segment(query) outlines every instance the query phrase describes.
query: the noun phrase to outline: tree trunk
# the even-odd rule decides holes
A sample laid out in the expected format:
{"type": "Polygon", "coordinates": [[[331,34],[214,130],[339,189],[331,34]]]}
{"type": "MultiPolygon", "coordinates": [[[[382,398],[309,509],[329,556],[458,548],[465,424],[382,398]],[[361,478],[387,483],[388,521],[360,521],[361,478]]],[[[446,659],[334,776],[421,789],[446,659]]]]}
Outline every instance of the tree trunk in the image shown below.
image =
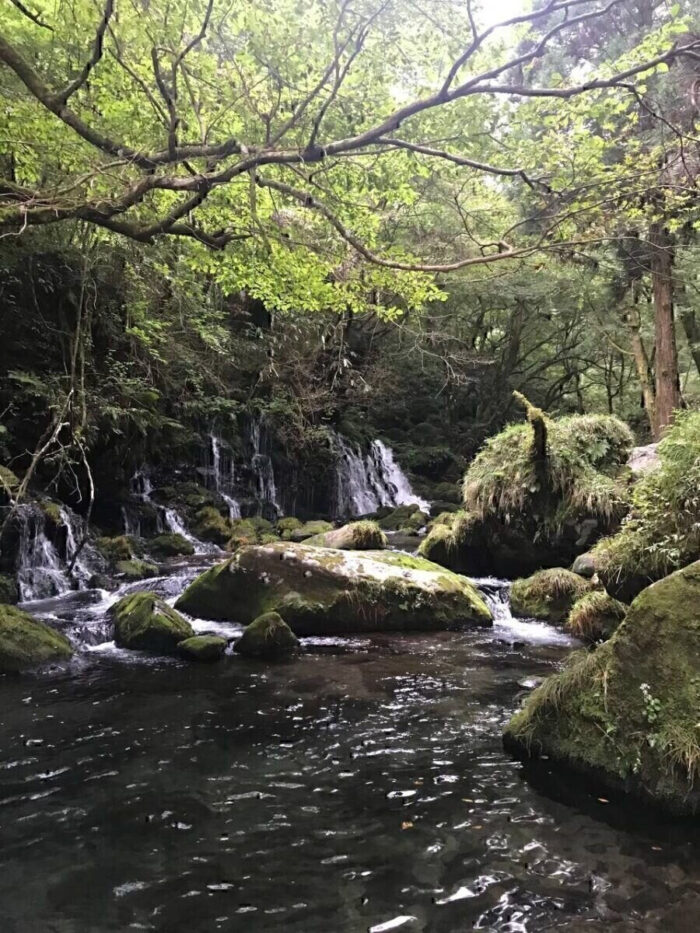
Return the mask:
{"type": "Polygon", "coordinates": [[[681,404],[674,319],[672,270],[673,258],[673,248],[668,232],[660,222],[650,224],[649,239],[651,247],[651,270],[655,317],[655,393],[656,399],[654,436],[658,439],[673,421],[674,412],[681,404]]]}

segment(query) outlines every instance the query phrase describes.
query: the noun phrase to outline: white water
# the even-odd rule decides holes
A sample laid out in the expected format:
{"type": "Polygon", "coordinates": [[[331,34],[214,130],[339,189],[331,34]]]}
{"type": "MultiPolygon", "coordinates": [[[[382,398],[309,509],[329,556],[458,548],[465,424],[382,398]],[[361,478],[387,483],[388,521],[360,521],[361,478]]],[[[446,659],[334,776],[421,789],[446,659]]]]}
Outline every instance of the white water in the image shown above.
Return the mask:
{"type": "Polygon", "coordinates": [[[232,494],[235,480],[235,462],[229,447],[215,433],[209,433],[209,439],[211,450],[211,466],[207,468],[207,477],[212,482],[215,489],[227,505],[229,512],[229,518],[233,520],[241,517],[241,511],[239,503],[232,494]]]}
{"type": "Polygon", "coordinates": [[[47,534],[46,517],[41,508],[32,502],[18,507],[19,540],[17,562],[17,579],[22,602],[64,594],[77,586],[85,587],[94,575],[103,571],[105,567],[104,561],[91,542],[85,541],[69,574],[69,568],[84,535],[84,521],[65,505],[60,508],[60,527],[65,535],[65,546],[60,550],[47,534]]]}
{"type": "Polygon", "coordinates": [[[262,416],[250,420],[249,441],[252,451],[251,467],[256,478],[257,484],[258,499],[273,506],[280,517],[284,512],[279,501],[272,460],[263,450],[263,434],[264,426],[262,416]]]}
{"type": "Polygon", "coordinates": [[[546,623],[532,619],[526,620],[513,617],[510,606],[510,581],[489,577],[487,578],[470,578],[480,592],[492,613],[494,621],[493,634],[501,640],[512,643],[516,641],[531,644],[576,646],[578,642],[573,637],[546,623]]]}
{"type": "MultiPolygon", "coordinates": [[[[218,550],[215,545],[211,545],[196,538],[188,529],[181,514],[174,508],[160,505],[153,500],[152,495],[154,489],[147,466],[135,472],[131,480],[131,489],[133,497],[152,506],[156,515],[156,529],[158,533],[167,532],[180,535],[192,544],[196,553],[211,553],[218,550]]],[[[122,508],[122,514],[126,534],[135,534],[139,537],[141,532],[140,522],[134,520],[129,514],[128,508],[122,508]]]]}
{"type": "Polygon", "coordinates": [[[416,503],[423,511],[429,511],[429,503],[413,493],[408,479],[394,459],[393,451],[378,439],[372,442],[367,453],[363,454],[359,448],[352,447],[346,439],[337,433],[332,440],[337,454],[336,481],[334,512],[336,516],[356,516],[374,512],[381,507],[394,507],[399,505],[416,503]]]}

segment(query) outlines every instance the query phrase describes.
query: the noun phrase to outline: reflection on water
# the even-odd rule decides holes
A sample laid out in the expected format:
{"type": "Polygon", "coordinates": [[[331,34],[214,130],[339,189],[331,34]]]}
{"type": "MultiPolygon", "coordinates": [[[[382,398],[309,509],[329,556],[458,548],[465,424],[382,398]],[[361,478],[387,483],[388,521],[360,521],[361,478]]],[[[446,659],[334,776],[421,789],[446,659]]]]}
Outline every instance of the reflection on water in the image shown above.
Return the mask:
{"type": "MultiPolygon", "coordinates": [[[[306,640],[306,653],[292,662],[268,666],[232,657],[213,667],[135,656],[109,647],[110,632],[103,613],[112,597],[83,595],[44,606],[56,623],[75,634],[87,631],[84,652],[65,669],[0,681],[0,913],[5,933],[99,933],[132,929],[162,931],[317,931],[321,933],[503,931],[695,931],[700,929],[700,857],[693,829],[599,800],[597,790],[561,781],[554,786],[541,769],[531,782],[501,748],[500,729],[525,691],[521,685],[552,671],[569,649],[558,632],[502,617],[492,631],[306,640]]],[[[159,581],[162,591],[173,596],[185,578],[159,581]]],[[[503,584],[482,582],[491,599],[501,599],[503,584]]]]}

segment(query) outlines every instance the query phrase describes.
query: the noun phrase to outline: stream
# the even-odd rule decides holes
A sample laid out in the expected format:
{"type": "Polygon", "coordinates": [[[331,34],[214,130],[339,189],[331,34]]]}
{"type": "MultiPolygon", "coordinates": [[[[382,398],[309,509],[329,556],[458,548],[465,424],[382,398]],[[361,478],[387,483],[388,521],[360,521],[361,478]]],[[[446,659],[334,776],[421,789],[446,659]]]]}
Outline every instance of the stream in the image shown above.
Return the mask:
{"type": "MultiPolygon", "coordinates": [[[[70,664],[0,681],[0,916],[3,933],[102,933],[129,930],[199,933],[221,930],[316,933],[504,931],[695,931],[700,929],[700,848],[694,827],[640,811],[576,780],[551,774],[546,762],[525,768],[501,750],[501,728],[528,688],[558,667],[573,645],[571,639],[547,625],[511,618],[506,583],[494,580],[478,581],[497,617],[493,629],[454,633],[303,639],[304,653],[288,663],[264,664],[232,656],[210,667],[116,649],[105,612],[123,592],[153,588],[172,601],[213,556],[173,565],[163,577],[123,587],[115,594],[86,590],[28,604],[30,610],[68,634],[81,649],[70,664]]],[[[195,621],[195,628],[235,635],[240,626],[195,621]]]]}

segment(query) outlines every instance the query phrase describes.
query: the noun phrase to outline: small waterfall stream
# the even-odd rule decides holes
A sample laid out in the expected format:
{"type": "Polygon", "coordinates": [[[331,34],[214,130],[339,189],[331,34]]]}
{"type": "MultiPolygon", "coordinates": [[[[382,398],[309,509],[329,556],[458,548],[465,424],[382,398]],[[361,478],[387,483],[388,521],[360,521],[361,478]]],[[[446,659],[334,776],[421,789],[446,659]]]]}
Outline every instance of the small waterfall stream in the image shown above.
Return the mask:
{"type": "Polygon", "coordinates": [[[78,587],[86,587],[94,575],[104,571],[106,563],[92,543],[88,540],[81,546],[85,532],[84,520],[66,506],[60,507],[60,521],[54,541],[47,533],[47,518],[42,508],[33,502],[19,506],[17,511],[19,538],[17,561],[17,578],[21,600],[28,601],[60,595],[78,587]]]}
{"type": "Polygon", "coordinates": [[[248,435],[248,441],[252,451],[251,466],[257,482],[257,495],[260,503],[266,503],[272,506],[276,511],[279,517],[284,513],[279,499],[272,460],[267,452],[266,435],[264,421],[262,415],[250,420],[248,435]]]}
{"type": "MultiPolygon", "coordinates": [[[[196,553],[207,553],[218,550],[215,546],[201,541],[190,532],[181,514],[177,509],[160,505],[153,500],[153,493],[154,489],[148,468],[144,467],[135,472],[131,480],[131,491],[134,498],[149,505],[155,510],[156,520],[156,529],[159,534],[165,532],[181,535],[193,545],[196,553]]],[[[125,533],[141,537],[141,525],[139,520],[133,516],[128,507],[123,507],[122,511],[125,533]]]]}
{"type": "Polygon", "coordinates": [[[394,459],[393,451],[378,439],[373,441],[366,454],[352,445],[341,435],[335,434],[332,439],[337,456],[334,513],[337,517],[362,515],[377,511],[381,507],[391,507],[415,503],[424,511],[429,511],[430,503],[413,493],[408,479],[394,459]]]}
{"type": "Polygon", "coordinates": [[[235,479],[235,463],[231,449],[219,436],[212,432],[208,436],[210,448],[208,452],[210,457],[204,469],[206,486],[215,489],[227,505],[230,519],[237,519],[241,517],[241,511],[239,501],[233,496],[235,479]]]}

